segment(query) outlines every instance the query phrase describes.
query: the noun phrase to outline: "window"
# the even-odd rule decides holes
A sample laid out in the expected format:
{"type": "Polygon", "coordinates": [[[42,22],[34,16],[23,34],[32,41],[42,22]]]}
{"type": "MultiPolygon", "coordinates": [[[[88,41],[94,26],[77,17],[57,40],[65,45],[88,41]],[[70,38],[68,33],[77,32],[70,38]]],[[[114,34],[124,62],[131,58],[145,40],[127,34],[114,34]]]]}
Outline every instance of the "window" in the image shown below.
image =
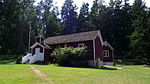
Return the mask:
{"type": "Polygon", "coordinates": [[[84,47],[84,43],[80,43],[82,44],[78,44],[78,47],[84,47]]]}
{"type": "Polygon", "coordinates": [[[109,50],[104,50],[103,53],[104,58],[105,57],[109,57],[109,50]]]}

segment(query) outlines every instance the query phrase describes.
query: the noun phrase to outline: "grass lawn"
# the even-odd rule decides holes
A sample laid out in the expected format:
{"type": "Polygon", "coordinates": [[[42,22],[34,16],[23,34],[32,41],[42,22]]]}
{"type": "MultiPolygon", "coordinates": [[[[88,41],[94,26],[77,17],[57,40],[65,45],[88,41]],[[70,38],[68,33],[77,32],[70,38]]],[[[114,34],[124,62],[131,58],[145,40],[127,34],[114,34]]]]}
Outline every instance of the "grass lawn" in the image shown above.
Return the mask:
{"type": "Polygon", "coordinates": [[[49,82],[41,80],[30,68],[30,66],[26,65],[0,65],[0,84],[150,84],[150,69],[149,67],[145,67],[138,65],[129,65],[127,66],[123,65],[119,67],[122,67],[122,70],[111,70],[99,69],[81,68],[63,67],[56,66],[52,65],[32,65],[35,67],[40,70],[50,78],[51,78],[52,82],[49,82]]]}
{"type": "Polygon", "coordinates": [[[46,82],[40,79],[30,68],[31,67],[27,65],[23,65],[19,64],[21,65],[0,65],[0,84],[46,84],[46,82]]]}

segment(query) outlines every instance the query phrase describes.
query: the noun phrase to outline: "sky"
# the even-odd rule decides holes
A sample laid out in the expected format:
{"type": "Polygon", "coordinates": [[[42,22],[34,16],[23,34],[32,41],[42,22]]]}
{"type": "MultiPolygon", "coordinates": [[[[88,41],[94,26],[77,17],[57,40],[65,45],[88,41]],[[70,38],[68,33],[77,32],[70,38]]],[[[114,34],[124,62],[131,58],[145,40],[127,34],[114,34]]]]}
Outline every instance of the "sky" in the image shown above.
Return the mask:
{"type": "MultiPolygon", "coordinates": [[[[83,2],[88,2],[89,3],[89,7],[90,9],[93,3],[93,0],[73,0],[76,5],[78,8],[77,12],[78,11],[79,13],[80,7],[81,7],[83,2]]],[[[53,2],[54,2],[57,7],[58,5],[58,9],[61,10],[61,8],[63,5],[65,1],[66,0],[53,0],[53,2]]],[[[147,6],[150,7],[150,0],[145,0],[147,6]]],[[[104,0],[106,4],[108,4],[110,0],[104,0]]],[[[131,5],[134,1],[135,0],[129,0],[129,1],[131,5]]],[[[35,0],[37,4],[40,0],[35,0]]]]}

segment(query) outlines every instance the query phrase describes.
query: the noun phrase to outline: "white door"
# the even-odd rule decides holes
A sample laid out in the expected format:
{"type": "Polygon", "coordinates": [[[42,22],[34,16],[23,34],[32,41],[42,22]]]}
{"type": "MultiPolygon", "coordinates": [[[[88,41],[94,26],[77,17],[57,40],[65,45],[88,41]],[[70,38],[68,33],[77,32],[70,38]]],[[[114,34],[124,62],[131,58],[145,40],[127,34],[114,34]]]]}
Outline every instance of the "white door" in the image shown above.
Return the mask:
{"type": "Polygon", "coordinates": [[[40,53],[40,48],[35,48],[35,54],[36,54],[40,53]]]}

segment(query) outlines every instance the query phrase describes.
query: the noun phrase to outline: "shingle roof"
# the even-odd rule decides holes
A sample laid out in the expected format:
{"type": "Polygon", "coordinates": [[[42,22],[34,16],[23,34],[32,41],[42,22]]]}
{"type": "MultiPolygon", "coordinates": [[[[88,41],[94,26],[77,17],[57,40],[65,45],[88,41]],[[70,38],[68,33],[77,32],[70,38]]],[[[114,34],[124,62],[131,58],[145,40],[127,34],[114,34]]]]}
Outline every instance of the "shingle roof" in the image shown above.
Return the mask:
{"type": "Polygon", "coordinates": [[[115,49],[106,41],[102,44],[105,46],[109,46],[113,51],[115,49]]]}
{"type": "Polygon", "coordinates": [[[96,35],[97,37],[98,32],[100,32],[98,29],[97,31],[93,31],[85,32],[78,33],[66,35],[57,36],[51,37],[49,37],[44,40],[45,44],[52,44],[65,43],[69,42],[82,41],[95,39],[96,35]]]}

